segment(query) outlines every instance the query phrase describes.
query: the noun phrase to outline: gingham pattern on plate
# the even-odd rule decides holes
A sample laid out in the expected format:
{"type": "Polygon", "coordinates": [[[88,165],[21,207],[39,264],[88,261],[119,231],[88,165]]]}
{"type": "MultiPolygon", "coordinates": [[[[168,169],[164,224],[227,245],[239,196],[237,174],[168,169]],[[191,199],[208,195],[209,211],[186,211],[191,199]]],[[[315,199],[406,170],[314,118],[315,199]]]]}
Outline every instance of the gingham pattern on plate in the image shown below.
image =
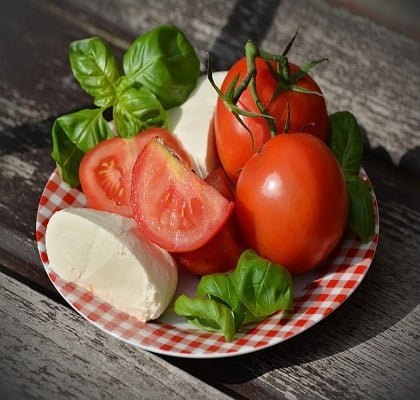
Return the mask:
{"type": "MultiPolygon", "coordinates": [[[[376,198],[372,192],[375,209],[375,236],[370,243],[364,244],[349,235],[343,240],[333,254],[315,271],[294,279],[295,296],[295,310],[286,314],[281,312],[256,325],[248,327],[231,342],[227,343],[222,336],[198,330],[172,315],[172,319],[164,317],[156,321],[143,323],[118,310],[70,282],[66,282],[57,275],[49,264],[45,246],[45,232],[49,219],[55,211],[68,207],[86,207],[86,199],[80,190],[71,188],[63,182],[57,172],[53,172],[45,187],[40,200],[36,224],[36,236],[41,260],[50,279],[58,291],[74,309],[89,321],[101,329],[127,342],[153,352],[181,357],[200,358],[224,357],[248,353],[280,343],[304,331],[323,319],[347,299],[362,281],[373,259],[379,236],[379,218],[376,198]]],[[[363,170],[362,175],[367,178],[363,170]]]]}

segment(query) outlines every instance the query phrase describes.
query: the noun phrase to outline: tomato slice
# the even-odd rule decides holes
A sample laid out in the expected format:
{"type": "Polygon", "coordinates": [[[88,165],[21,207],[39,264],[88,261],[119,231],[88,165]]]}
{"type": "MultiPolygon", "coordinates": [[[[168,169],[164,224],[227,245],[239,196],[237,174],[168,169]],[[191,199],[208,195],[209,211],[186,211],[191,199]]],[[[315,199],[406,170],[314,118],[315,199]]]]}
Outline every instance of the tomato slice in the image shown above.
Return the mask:
{"type": "Polygon", "coordinates": [[[129,217],[133,216],[130,202],[132,171],[134,163],[144,147],[155,138],[159,138],[190,166],[191,162],[189,156],[176,139],[169,131],[161,128],[150,128],[129,139],[117,138],[108,139],[100,143],[83,156],[79,169],[79,179],[89,207],[96,209],[115,213],[129,217]]]}
{"type": "Polygon", "coordinates": [[[202,246],[215,236],[232,213],[233,205],[212,187],[196,175],[158,141],[154,140],[146,146],[137,159],[133,169],[133,176],[131,196],[131,204],[134,212],[134,216],[140,228],[150,240],[166,250],[173,252],[182,252],[194,250],[202,246]]]}
{"type": "MultiPolygon", "coordinates": [[[[177,263],[191,272],[200,276],[213,273],[220,273],[227,272],[235,268],[239,257],[246,247],[242,237],[235,213],[232,214],[217,234],[208,242],[196,250],[189,252],[179,253],[175,256],[177,263]]],[[[228,200],[233,202],[234,194],[231,185],[225,173],[222,168],[218,168],[209,174],[205,181],[212,186],[228,200]]]]}

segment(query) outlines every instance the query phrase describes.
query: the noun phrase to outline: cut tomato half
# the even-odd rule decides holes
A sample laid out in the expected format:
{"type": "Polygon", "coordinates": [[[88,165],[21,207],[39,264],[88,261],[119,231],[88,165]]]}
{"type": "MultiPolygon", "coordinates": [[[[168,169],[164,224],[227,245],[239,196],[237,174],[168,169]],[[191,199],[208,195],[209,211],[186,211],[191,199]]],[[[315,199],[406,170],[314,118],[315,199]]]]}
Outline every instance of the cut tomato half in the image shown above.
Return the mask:
{"type": "MultiPolygon", "coordinates": [[[[235,268],[238,260],[242,252],[246,249],[244,241],[243,241],[235,213],[232,214],[217,234],[208,242],[201,247],[191,252],[178,253],[175,257],[178,264],[191,272],[200,276],[213,273],[222,273],[227,272],[235,268]]],[[[209,174],[205,181],[212,186],[228,200],[233,202],[234,194],[231,185],[225,173],[222,168],[218,168],[209,174]]]]}
{"type": "Polygon", "coordinates": [[[79,179],[89,207],[96,209],[115,213],[129,217],[133,216],[130,203],[132,170],[135,162],[144,147],[153,140],[157,138],[171,148],[187,165],[191,165],[189,157],[176,138],[167,130],[160,128],[150,128],[129,139],[117,138],[108,139],[100,143],[83,156],[79,169],[79,179]]]}
{"type": "Polygon", "coordinates": [[[195,174],[167,148],[159,142],[155,140],[146,146],[137,159],[133,169],[133,176],[131,196],[131,204],[135,218],[140,228],[149,239],[163,248],[172,252],[184,252],[194,250],[202,246],[216,235],[232,213],[233,203],[229,201],[216,190],[195,174]]]}

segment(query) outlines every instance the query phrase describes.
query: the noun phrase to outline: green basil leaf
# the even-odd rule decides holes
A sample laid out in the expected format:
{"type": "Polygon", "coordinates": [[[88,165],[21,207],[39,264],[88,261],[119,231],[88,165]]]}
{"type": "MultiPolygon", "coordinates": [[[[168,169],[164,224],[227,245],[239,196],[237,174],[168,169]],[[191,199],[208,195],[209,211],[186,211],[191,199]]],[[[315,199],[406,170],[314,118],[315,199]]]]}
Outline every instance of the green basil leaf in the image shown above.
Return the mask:
{"type": "Polygon", "coordinates": [[[113,105],[116,99],[116,85],[120,75],[116,60],[108,44],[101,39],[96,37],[90,38],[72,42],[69,49],[70,63],[73,74],[83,89],[94,98],[94,104],[100,107],[113,105]]]}
{"type": "Polygon", "coordinates": [[[139,88],[131,87],[122,92],[119,96],[116,104],[113,110],[113,115],[117,131],[121,137],[128,138],[135,136],[137,133],[150,127],[157,127],[168,128],[168,119],[167,114],[158,100],[147,88],[143,87],[139,88]]]}
{"type": "Polygon", "coordinates": [[[242,253],[239,259],[237,267],[230,275],[233,284],[241,300],[255,318],[262,317],[270,315],[279,310],[286,310],[293,309],[293,300],[292,279],[288,270],[281,266],[259,256],[254,250],[248,249],[242,253]]]}
{"type": "Polygon", "coordinates": [[[146,87],[155,94],[165,109],[173,108],[183,103],[195,87],[200,73],[199,60],[193,47],[183,33],[175,27],[164,25],[143,34],[133,42],[123,57],[123,68],[126,75],[129,79],[146,87]]]}
{"type": "Polygon", "coordinates": [[[78,168],[81,160],[84,154],[83,152],[79,150],[69,138],[61,126],[58,120],[56,120],[53,125],[52,130],[52,150],[51,157],[55,160],[58,171],[62,179],[72,187],[76,187],[80,184],[79,179],[78,168]]]}
{"type": "Polygon", "coordinates": [[[222,274],[209,274],[202,277],[197,288],[197,295],[202,297],[209,296],[212,300],[220,301],[232,310],[234,317],[236,330],[238,330],[244,321],[246,309],[240,299],[228,275],[222,274]]]}
{"type": "Polygon", "coordinates": [[[347,111],[337,112],[329,116],[330,130],[329,145],[339,162],[345,175],[351,174],[356,176],[359,172],[363,155],[363,146],[362,135],[356,119],[353,114],[347,111]]]}
{"type": "Polygon", "coordinates": [[[250,324],[251,323],[260,322],[268,318],[271,314],[268,315],[256,316],[253,314],[245,307],[244,317],[243,318],[242,325],[250,324]]]}
{"type": "Polygon", "coordinates": [[[175,313],[185,317],[188,321],[201,329],[218,332],[224,335],[226,341],[231,341],[235,333],[235,325],[233,316],[231,310],[223,304],[212,299],[196,297],[197,298],[191,298],[185,295],[181,295],[176,300],[174,306],[175,313]]]}
{"type": "Polygon", "coordinates": [[[76,112],[58,117],[54,123],[52,129],[52,145],[53,149],[51,155],[56,162],[59,171],[63,180],[73,187],[79,185],[78,170],[80,161],[83,155],[101,141],[110,138],[114,136],[108,124],[102,114],[102,109],[85,109],[76,112]]]}
{"type": "Polygon", "coordinates": [[[351,230],[358,235],[362,242],[367,243],[371,240],[374,234],[375,227],[374,212],[371,194],[371,185],[358,176],[351,176],[346,176],[346,181],[349,194],[349,208],[348,225],[351,230]]]}

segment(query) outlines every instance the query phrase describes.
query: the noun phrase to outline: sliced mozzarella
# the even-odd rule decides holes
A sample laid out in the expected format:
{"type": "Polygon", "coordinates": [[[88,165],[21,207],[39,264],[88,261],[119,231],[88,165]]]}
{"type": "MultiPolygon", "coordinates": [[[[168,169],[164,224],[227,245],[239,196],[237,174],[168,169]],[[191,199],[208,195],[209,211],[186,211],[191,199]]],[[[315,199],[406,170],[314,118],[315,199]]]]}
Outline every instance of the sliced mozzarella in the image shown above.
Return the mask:
{"type": "Polygon", "coordinates": [[[83,208],[68,208],[54,213],[48,224],[46,234],[46,247],[51,268],[64,280],[75,283],[122,311],[143,321],[158,318],[168,306],[175,292],[178,279],[177,267],[171,255],[143,237],[134,220],[114,214],[83,208]]]}
{"type": "MultiPolygon", "coordinates": [[[[189,97],[181,106],[169,111],[169,128],[182,144],[187,152],[192,156],[196,172],[204,179],[218,164],[218,158],[214,138],[212,125],[213,115],[217,99],[217,93],[211,85],[206,76],[200,76],[196,87],[189,97]]],[[[226,74],[225,71],[212,73],[216,85],[220,87],[226,74]]]]}

